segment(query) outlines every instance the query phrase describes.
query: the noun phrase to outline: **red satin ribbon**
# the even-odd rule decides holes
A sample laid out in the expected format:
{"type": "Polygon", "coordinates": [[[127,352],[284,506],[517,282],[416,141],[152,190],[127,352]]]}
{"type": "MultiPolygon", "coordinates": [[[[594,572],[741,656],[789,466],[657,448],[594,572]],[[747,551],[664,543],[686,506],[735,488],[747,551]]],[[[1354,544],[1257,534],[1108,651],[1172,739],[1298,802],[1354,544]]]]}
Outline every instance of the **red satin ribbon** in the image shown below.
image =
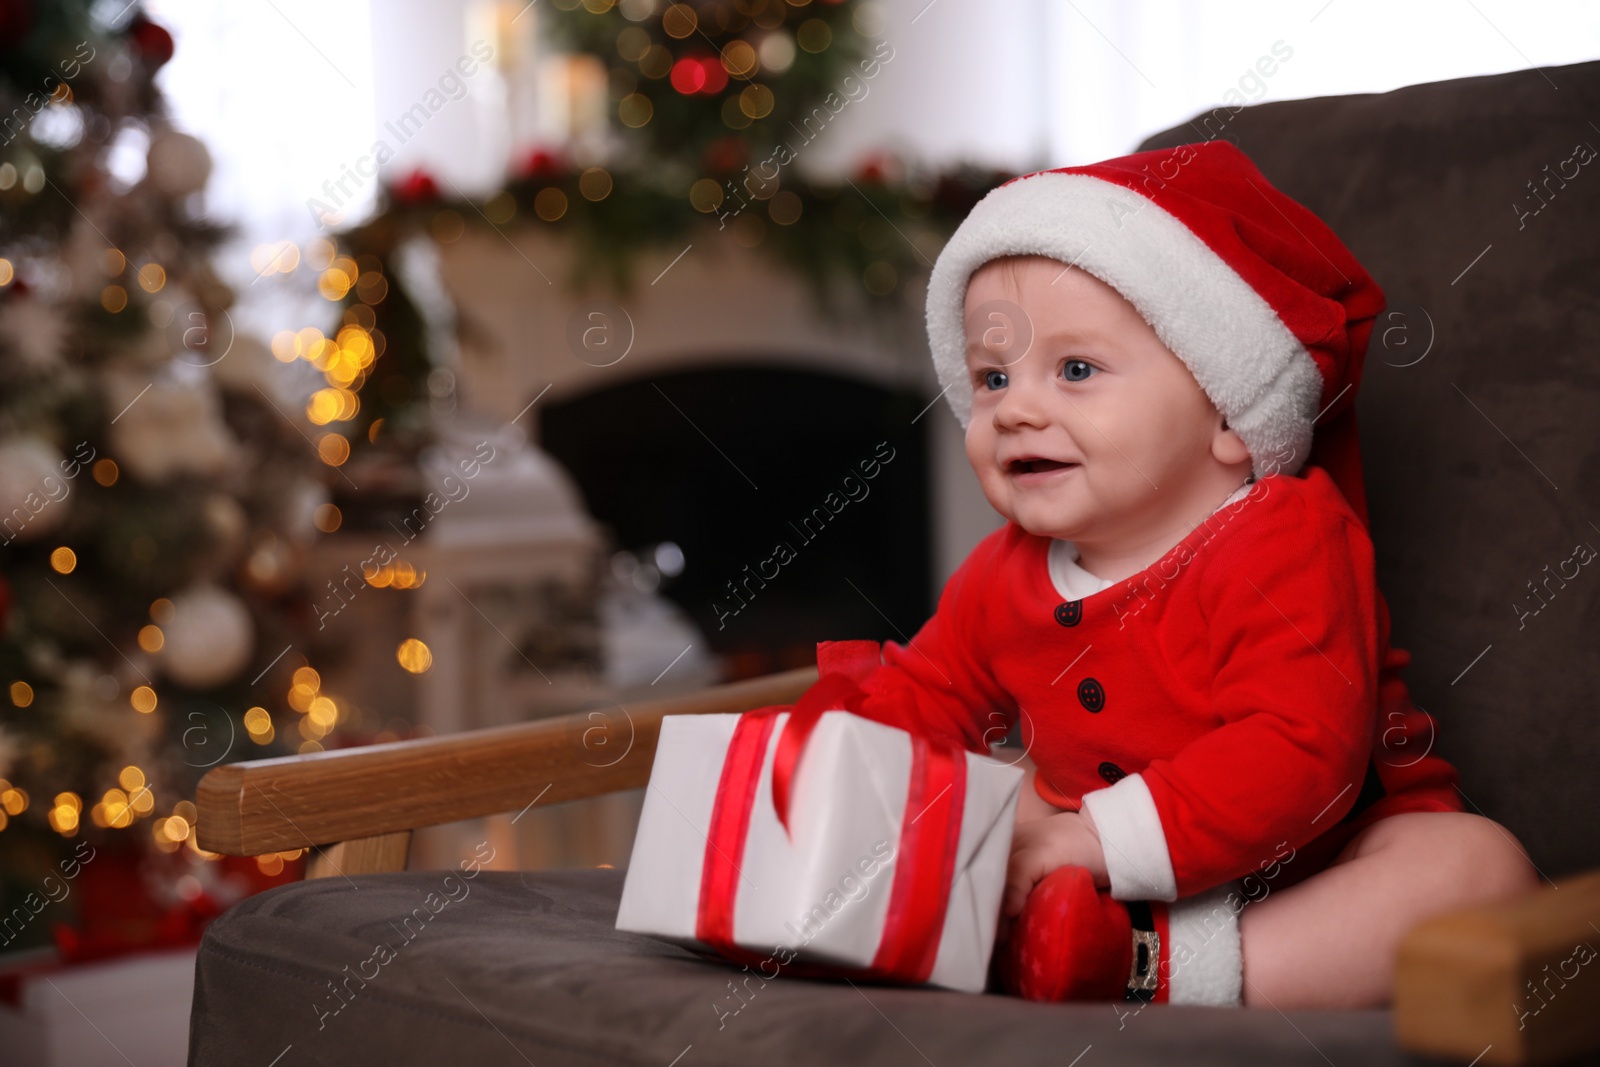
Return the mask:
{"type": "Polygon", "coordinates": [[[965,751],[912,734],[913,766],[896,862],[895,876],[883,935],[867,976],[925,982],[933,969],[941,937],[954,870],[964,807],[966,780],[965,751]]]}
{"type": "Polygon", "coordinates": [[[773,716],[741,715],[729,746],[718,788],[703,862],[700,903],[696,938],[719,948],[733,947],[733,908],[707,905],[736,900],[743,848],[746,838],[761,765],[775,721],[773,716]]]}
{"type": "MultiPolygon", "coordinates": [[[[742,874],[740,869],[761,769],[778,713],[790,713],[774,755],[773,796],[775,809],[785,830],[793,777],[807,741],[822,713],[842,707],[859,715],[866,695],[859,686],[879,664],[879,647],[875,641],[821,642],[818,647],[819,679],[794,706],[773,706],[742,714],[728,749],[708,831],[695,938],[739,963],[772,962],[772,958],[739,946],[733,940],[734,909],[742,874]]],[[[849,976],[923,983],[931,974],[942,932],[954,870],[965,799],[966,763],[964,750],[908,731],[912,748],[912,765],[885,925],[874,960],[864,969],[788,962],[789,973],[822,977],[849,976]]]]}
{"type": "Polygon", "coordinates": [[[793,706],[776,706],[760,709],[749,714],[773,715],[788,710],[790,715],[779,741],[772,776],[773,803],[781,825],[789,831],[788,814],[793,781],[802,753],[817,722],[826,711],[843,709],[865,718],[916,733],[915,725],[898,705],[880,702],[870,708],[866,707],[867,695],[861,686],[881,665],[881,650],[878,642],[865,640],[819,642],[817,657],[820,677],[793,706]]]}

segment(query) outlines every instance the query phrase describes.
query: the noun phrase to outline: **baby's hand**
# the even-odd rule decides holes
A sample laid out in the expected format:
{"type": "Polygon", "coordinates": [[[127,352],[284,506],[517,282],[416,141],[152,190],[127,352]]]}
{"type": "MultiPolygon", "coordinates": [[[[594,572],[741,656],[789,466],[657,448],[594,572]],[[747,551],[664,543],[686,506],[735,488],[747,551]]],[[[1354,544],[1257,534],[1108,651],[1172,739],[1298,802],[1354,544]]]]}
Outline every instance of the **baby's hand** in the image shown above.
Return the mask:
{"type": "Polygon", "coordinates": [[[1019,914],[1034,885],[1055,869],[1069,864],[1089,868],[1098,887],[1107,887],[1109,880],[1100,839],[1088,818],[1076,812],[1063,812],[1018,824],[1014,832],[1001,916],[1013,917],[1019,914]]]}

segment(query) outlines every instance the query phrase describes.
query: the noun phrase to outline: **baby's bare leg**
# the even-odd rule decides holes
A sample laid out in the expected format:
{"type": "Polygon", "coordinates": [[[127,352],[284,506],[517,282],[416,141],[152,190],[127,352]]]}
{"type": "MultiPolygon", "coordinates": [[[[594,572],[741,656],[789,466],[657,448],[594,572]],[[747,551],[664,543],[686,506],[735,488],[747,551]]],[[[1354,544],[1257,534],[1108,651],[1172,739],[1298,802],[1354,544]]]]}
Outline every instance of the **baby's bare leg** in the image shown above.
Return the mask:
{"type": "Polygon", "coordinates": [[[1519,843],[1501,826],[1483,817],[1464,813],[1427,812],[1395,815],[1375,823],[1354,837],[1330,867],[1287,889],[1273,892],[1244,908],[1240,920],[1245,1005],[1280,1008],[1356,1008],[1387,1005],[1392,993],[1395,954],[1402,937],[1413,925],[1435,914],[1513,897],[1536,887],[1540,881],[1519,843]]]}

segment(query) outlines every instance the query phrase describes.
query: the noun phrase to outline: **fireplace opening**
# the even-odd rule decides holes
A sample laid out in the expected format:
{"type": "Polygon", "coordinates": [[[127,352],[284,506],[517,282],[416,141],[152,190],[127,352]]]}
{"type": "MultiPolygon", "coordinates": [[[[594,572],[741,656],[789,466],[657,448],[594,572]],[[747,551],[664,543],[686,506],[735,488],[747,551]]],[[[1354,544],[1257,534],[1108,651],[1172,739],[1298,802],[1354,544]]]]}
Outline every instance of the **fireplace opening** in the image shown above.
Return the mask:
{"type": "Polygon", "coordinates": [[[925,435],[917,418],[928,402],[919,393],[792,366],[717,366],[648,375],[548,405],[539,422],[542,447],[570,472],[595,519],[608,526],[616,549],[638,552],[668,541],[681,548],[683,569],[660,587],[699,627],[730,680],[814,663],[817,641],[866,638],[907,642],[930,615],[931,520],[925,435]]]}

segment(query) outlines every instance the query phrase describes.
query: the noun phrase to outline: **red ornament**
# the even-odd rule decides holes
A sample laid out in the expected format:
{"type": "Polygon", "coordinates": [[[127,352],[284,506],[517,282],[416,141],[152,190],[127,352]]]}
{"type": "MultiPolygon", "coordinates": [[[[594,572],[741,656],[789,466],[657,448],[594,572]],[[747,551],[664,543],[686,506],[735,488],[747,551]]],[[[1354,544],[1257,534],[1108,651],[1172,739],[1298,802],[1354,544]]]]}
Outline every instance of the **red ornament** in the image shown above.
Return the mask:
{"type": "Polygon", "coordinates": [[[705,83],[705,71],[697,57],[684,57],[677,60],[671,68],[670,81],[674,89],[682,95],[691,95],[700,91],[705,83]]]}
{"type": "Polygon", "coordinates": [[[701,92],[708,94],[720,93],[728,84],[729,76],[719,57],[707,56],[700,61],[705,74],[705,78],[701,92]]]}
{"type": "Polygon", "coordinates": [[[174,43],[171,34],[163,27],[151,21],[141,13],[135,16],[128,29],[128,35],[140,55],[151,70],[159,68],[171,59],[174,53],[174,43]]]}
{"type": "Polygon", "coordinates": [[[515,175],[521,178],[543,179],[561,175],[570,169],[563,155],[558,151],[542,147],[536,147],[526,153],[515,169],[515,175]]]}
{"type": "Polygon", "coordinates": [[[11,602],[11,595],[10,588],[4,577],[0,575],[0,635],[4,635],[11,602]]]}
{"type": "Polygon", "coordinates": [[[885,184],[900,178],[903,172],[901,161],[889,153],[877,152],[869,155],[862,160],[857,169],[857,181],[879,184],[885,184]]]}
{"type": "Polygon", "coordinates": [[[405,204],[416,204],[437,201],[440,197],[439,187],[434,178],[423,169],[419,168],[414,170],[399,182],[391,187],[391,194],[397,202],[405,204]]]}
{"type": "Polygon", "coordinates": [[[702,54],[682,57],[674,63],[670,75],[670,81],[674,89],[682,95],[713,94],[720,92],[728,84],[728,75],[719,58],[713,55],[702,54]]]}

